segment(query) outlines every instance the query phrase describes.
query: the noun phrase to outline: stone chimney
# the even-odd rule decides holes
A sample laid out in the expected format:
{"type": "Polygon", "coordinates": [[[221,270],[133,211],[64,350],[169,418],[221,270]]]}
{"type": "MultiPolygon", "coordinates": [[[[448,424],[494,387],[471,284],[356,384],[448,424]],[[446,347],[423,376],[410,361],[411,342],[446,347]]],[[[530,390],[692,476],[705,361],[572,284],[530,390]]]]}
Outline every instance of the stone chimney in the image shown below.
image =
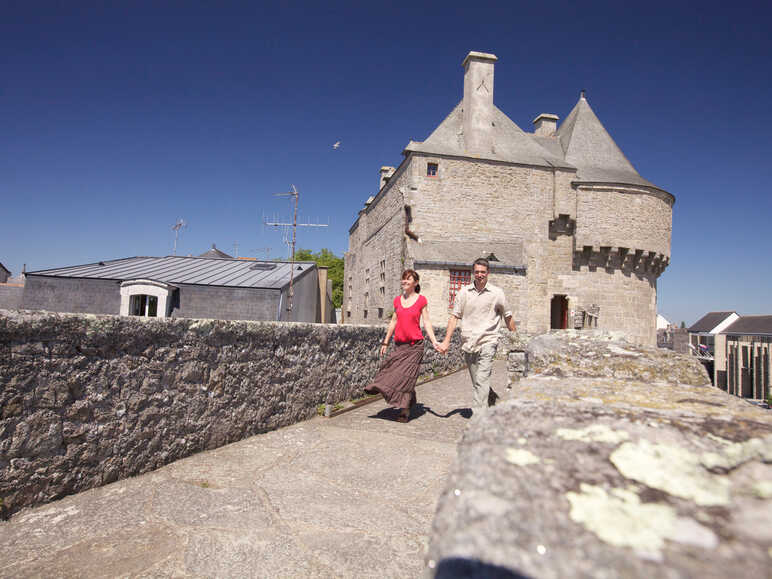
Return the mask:
{"type": "Polygon", "coordinates": [[[462,65],[465,69],[464,78],[463,115],[463,133],[467,152],[473,154],[483,154],[492,152],[493,140],[493,133],[492,129],[493,117],[494,64],[498,58],[494,55],[472,51],[465,58],[462,65]]]}
{"type": "Polygon", "coordinates": [[[393,175],[396,171],[395,167],[387,166],[382,166],[380,169],[380,185],[379,190],[383,189],[384,186],[393,175]]]}
{"type": "Polygon", "coordinates": [[[547,137],[554,136],[557,130],[557,122],[559,119],[558,115],[542,113],[533,120],[534,128],[534,134],[538,136],[543,136],[547,137]]]}

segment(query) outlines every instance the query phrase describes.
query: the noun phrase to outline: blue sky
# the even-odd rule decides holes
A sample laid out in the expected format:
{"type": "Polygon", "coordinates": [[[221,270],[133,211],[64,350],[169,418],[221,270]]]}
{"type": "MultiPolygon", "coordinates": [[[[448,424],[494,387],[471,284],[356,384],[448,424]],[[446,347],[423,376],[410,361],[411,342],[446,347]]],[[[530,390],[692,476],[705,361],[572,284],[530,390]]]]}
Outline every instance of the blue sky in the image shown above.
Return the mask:
{"type": "Polygon", "coordinates": [[[771,43],[767,25],[772,10],[764,2],[494,2],[383,3],[102,1],[56,2],[3,0],[0,33],[0,261],[16,275],[25,263],[32,270],[132,256],[171,254],[174,237],[171,227],[179,217],[189,224],[179,238],[177,254],[201,254],[213,244],[232,255],[286,257],[280,229],[263,227],[263,219],[285,221],[291,217],[289,199],[273,196],[295,185],[300,192],[300,222],[330,223],[328,228],[298,228],[298,246],[317,250],[325,246],[340,256],[348,247],[348,231],[365,199],[377,191],[379,167],[398,164],[409,139],[424,140],[462,98],[462,60],[471,49],[497,54],[494,102],[526,132],[539,112],[555,113],[564,120],[584,88],[595,113],[642,176],[675,195],[671,264],[659,281],[659,311],[674,322],[692,323],[709,310],[735,310],[742,314],[771,313],[772,121],[771,43]]]}

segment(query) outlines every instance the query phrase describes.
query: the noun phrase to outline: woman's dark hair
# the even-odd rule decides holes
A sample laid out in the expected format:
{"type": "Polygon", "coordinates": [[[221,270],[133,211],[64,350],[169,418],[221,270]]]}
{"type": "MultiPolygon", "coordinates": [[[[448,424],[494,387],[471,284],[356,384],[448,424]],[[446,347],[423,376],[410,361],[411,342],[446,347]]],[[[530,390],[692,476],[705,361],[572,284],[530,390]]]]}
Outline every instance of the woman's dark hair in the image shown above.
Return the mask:
{"type": "MultiPolygon", "coordinates": [[[[411,269],[407,269],[402,272],[401,279],[403,280],[408,278],[406,277],[412,277],[415,282],[419,282],[419,274],[415,270],[411,269]]],[[[415,290],[416,293],[420,293],[420,284],[417,283],[415,290]]]]}

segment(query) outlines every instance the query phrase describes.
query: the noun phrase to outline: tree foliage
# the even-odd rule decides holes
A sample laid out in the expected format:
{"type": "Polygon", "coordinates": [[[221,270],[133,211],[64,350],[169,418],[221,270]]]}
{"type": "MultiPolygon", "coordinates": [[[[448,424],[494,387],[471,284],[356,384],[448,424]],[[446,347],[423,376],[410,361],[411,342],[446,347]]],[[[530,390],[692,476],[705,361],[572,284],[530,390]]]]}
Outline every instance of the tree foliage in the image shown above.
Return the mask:
{"type": "Polygon", "coordinates": [[[328,278],[332,283],[332,300],[335,308],[341,307],[343,299],[344,269],[344,262],[343,258],[335,256],[333,252],[326,248],[324,248],[319,251],[314,253],[309,249],[300,249],[295,252],[295,261],[313,261],[319,266],[323,266],[328,267],[328,278]]]}

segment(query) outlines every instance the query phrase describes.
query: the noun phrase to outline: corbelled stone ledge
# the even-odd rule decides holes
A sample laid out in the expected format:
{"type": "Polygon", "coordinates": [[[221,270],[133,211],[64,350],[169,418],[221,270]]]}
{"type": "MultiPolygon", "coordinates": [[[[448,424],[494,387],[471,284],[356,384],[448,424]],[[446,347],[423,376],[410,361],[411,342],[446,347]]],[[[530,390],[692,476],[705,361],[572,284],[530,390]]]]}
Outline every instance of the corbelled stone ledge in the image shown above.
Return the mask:
{"type": "MultiPolygon", "coordinates": [[[[772,564],[772,413],[711,386],[703,366],[693,357],[627,343],[618,336],[596,332],[561,331],[532,338],[524,348],[528,355],[528,376],[511,382],[513,390],[507,401],[474,418],[463,436],[435,517],[426,563],[427,575],[444,579],[466,577],[537,577],[544,579],[571,577],[639,578],[662,577],[769,577],[772,564]]],[[[522,344],[512,343],[511,351],[523,350],[522,344]]]]}
{"type": "MultiPolygon", "coordinates": [[[[126,477],[146,472],[185,456],[310,418],[321,403],[334,403],[358,397],[379,366],[378,347],[384,335],[384,327],[265,322],[241,322],[182,319],[150,319],[0,310],[0,504],[4,515],[126,477]]],[[[421,372],[424,377],[447,374],[463,366],[457,346],[448,356],[440,356],[428,345],[421,372]]]]}

